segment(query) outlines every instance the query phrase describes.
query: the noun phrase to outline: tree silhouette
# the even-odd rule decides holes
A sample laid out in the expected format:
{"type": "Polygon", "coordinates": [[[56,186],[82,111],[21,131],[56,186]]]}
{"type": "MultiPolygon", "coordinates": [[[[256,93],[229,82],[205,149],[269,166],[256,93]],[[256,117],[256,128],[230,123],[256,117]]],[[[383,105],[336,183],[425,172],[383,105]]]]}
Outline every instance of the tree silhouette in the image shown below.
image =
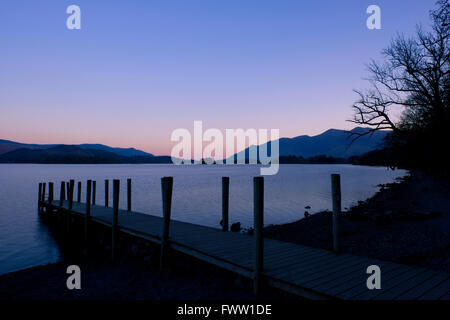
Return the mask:
{"type": "Polygon", "coordinates": [[[418,25],[415,36],[408,38],[403,35],[398,35],[382,53],[384,62],[380,63],[372,60],[368,67],[370,76],[368,79],[372,87],[366,91],[354,90],[359,96],[359,100],[353,105],[354,117],[349,121],[359,125],[367,126],[371,130],[361,133],[356,133],[356,140],[359,136],[372,133],[377,130],[389,129],[396,133],[400,131],[419,130],[431,130],[439,132],[449,125],[450,120],[449,113],[449,77],[449,51],[448,47],[450,28],[449,0],[441,0],[436,3],[437,9],[430,11],[430,17],[432,22],[430,31],[426,31],[418,25]],[[396,120],[390,115],[394,109],[402,110],[402,116],[396,120]]]}

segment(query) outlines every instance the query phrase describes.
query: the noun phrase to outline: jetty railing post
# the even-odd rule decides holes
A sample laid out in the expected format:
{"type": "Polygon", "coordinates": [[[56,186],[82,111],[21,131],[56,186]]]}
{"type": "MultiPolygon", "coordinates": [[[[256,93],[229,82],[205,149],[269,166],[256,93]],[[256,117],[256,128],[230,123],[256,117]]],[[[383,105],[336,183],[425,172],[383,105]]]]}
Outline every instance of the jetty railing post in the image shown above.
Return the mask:
{"type": "Polygon", "coordinates": [[[63,181],[61,182],[60,193],[60,207],[63,207],[64,202],[65,198],[65,182],[63,181]]]}
{"type": "Polygon", "coordinates": [[[42,183],[42,192],[40,200],[41,201],[40,210],[41,215],[44,211],[44,206],[46,191],[46,183],[44,183],[46,182],[42,183]]]}
{"type": "Polygon", "coordinates": [[[340,252],[339,239],[339,219],[341,212],[341,195],[340,174],[331,174],[332,194],[332,204],[333,210],[332,217],[333,215],[332,221],[333,243],[333,248],[334,252],[338,253],[340,252]]]}
{"type": "Polygon", "coordinates": [[[108,207],[109,199],[109,181],[107,178],[105,181],[105,207],[108,207]]]}
{"type": "Polygon", "coordinates": [[[264,214],[264,177],[254,177],[254,228],[255,246],[254,269],[254,293],[259,295],[261,288],[261,276],[263,269],[264,256],[263,255],[264,251],[263,240],[263,228],[264,222],[263,218],[264,214]]]}
{"type": "Polygon", "coordinates": [[[95,205],[96,203],[96,181],[93,181],[92,199],[92,205],[95,205]]]}
{"type": "Polygon", "coordinates": [[[49,191],[48,200],[49,204],[51,204],[54,198],[54,184],[53,182],[49,182],[49,191]]]}
{"type": "Polygon", "coordinates": [[[80,180],[78,183],[78,187],[77,202],[80,203],[81,201],[81,193],[82,183],[80,180]]]}
{"type": "Polygon", "coordinates": [[[127,211],[131,211],[131,179],[127,179],[127,211]]]}
{"type": "Polygon", "coordinates": [[[89,239],[88,235],[90,215],[91,201],[91,191],[92,181],[90,180],[87,181],[86,192],[86,206],[85,225],[85,233],[84,231],[86,245],[87,247],[89,239]]]}
{"type": "Polygon", "coordinates": [[[54,197],[54,184],[53,182],[49,182],[49,188],[48,205],[46,214],[47,213],[51,213],[52,211],[52,204],[54,197]]]}
{"type": "MultiPolygon", "coordinates": [[[[119,204],[120,184],[120,180],[114,179],[113,182],[113,211],[112,232],[111,254],[112,261],[114,261],[116,257],[117,241],[117,232],[118,218],[119,204]]],[[[95,187],[95,183],[94,181],[94,185],[95,187]]]]}
{"type": "Polygon", "coordinates": [[[46,189],[46,184],[45,182],[43,183],[42,196],[41,201],[43,202],[45,201],[46,189]]]}
{"type": "Polygon", "coordinates": [[[39,183],[38,201],[38,215],[41,211],[41,207],[42,191],[42,183],[39,183]]]}
{"type": "Polygon", "coordinates": [[[63,207],[65,198],[65,182],[63,181],[61,181],[60,186],[60,201],[59,203],[60,209],[58,213],[58,223],[60,223],[61,225],[63,211],[63,207]]]}
{"type": "Polygon", "coordinates": [[[222,177],[222,231],[226,232],[227,230],[228,232],[229,224],[229,177],[222,177]]]}
{"type": "Polygon", "coordinates": [[[71,229],[71,217],[72,219],[71,212],[73,207],[73,203],[74,185],[74,180],[70,180],[69,184],[69,188],[68,201],[69,201],[67,215],[67,233],[69,233],[71,229]]]}
{"type": "Polygon", "coordinates": [[[173,177],[162,177],[161,180],[162,197],[163,213],[163,226],[161,242],[160,263],[160,271],[163,271],[166,263],[167,251],[169,232],[170,225],[171,207],[172,196],[173,182],[173,177]]]}

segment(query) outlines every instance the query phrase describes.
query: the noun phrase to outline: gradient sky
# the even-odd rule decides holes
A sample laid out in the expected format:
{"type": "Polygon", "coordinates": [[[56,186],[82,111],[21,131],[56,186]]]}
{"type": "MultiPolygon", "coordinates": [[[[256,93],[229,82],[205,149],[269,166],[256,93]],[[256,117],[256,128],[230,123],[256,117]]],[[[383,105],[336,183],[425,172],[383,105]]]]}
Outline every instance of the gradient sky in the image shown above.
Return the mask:
{"type": "Polygon", "coordinates": [[[418,21],[428,25],[428,10],[434,7],[434,0],[347,0],[343,1],[275,0],[186,0],[130,1],[73,0],[35,1],[5,0],[0,3],[0,138],[30,143],[102,143],[118,147],[135,147],[157,154],[169,154],[174,143],[170,141],[171,132],[177,128],[193,129],[193,120],[202,120],[205,128],[279,128],[281,136],[290,137],[306,134],[315,135],[329,128],[349,129],[353,126],[345,121],[352,116],[351,105],[357,98],[352,89],[368,87],[362,79],[367,75],[365,68],[371,57],[376,58],[397,32],[412,33],[418,21]],[[382,12],[382,30],[367,30],[366,25],[366,8],[371,4],[380,5],[382,12]],[[82,30],[66,29],[66,7],[72,4],[80,5],[82,14],[82,30]]]}

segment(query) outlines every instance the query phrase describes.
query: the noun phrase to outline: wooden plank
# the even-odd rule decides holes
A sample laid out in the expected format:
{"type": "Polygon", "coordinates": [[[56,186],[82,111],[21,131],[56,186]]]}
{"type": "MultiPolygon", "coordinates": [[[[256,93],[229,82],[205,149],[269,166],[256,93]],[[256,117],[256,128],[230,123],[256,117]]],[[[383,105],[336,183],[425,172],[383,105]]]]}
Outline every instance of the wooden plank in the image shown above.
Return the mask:
{"type": "Polygon", "coordinates": [[[439,300],[450,300],[450,292],[449,292],[450,290],[448,290],[447,294],[439,298],[439,300]]]}
{"type": "Polygon", "coordinates": [[[361,287],[365,288],[364,292],[349,296],[349,298],[360,300],[367,300],[372,299],[377,296],[381,294],[389,291],[399,286],[401,286],[410,281],[414,281],[414,278],[422,273],[422,270],[418,269],[409,268],[407,272],[401,274],[393,278],[388,281],[384,280],[383,282],[383,276],[381,279],[381,290],[369,290],[366,285],[366,281],[360,284],[360,288],[361,287]]]}
{"type": "Polygon", "coordinates": [[[312,259],[317,259],[322,257],[329,256],[330,252],[322,251],[313,251],[305,250],[291,249],[288,255],[278,257],[274,255],[271,260],[267,262],[267,266],[266,271],[269,272],[276,272],[278,273],[283,270],[290,268],[298,262],[304,261],[310,264],[312,259]]]}
{"type": "MultiPolygon", "coordinates": [[[[284,280],[289,279],[294,275],[298,274],[302,269],[302,271],[309,270],[312,268],[317,268],[323,265],[327,266],[333,263],[336,263],[336,256],[332,253],[325,253],[321,251],[317,251],[317,254],[309,259],[305,260],[301,260],[293,261],[293,263],[287,267],[282,269],[281,268],[276,271],[276,277],[284,280]]],[[[341,259],[348,259],[348,257],[343,255],[341,259]]]]}
{"type": "MultiPolygon", "coordinates": [[[[426,282],[436,275],[436,274],[430,271],[429,269],[424,272],[420,273],[413,278],[408,281],[406,281],[395,287],[390,290],[380,293],[382,294],[372,296],[371,299],[380,300],[393,300],[398,297],[412,289],[419,286],[426,285],[426,282]]],[[[380,289],[375,291],[381,291],[380,289]]]]}
{"type": "Polygon", "coordinates": [[[433,278],[428,281],[424,284],[417,286],[413,288],[407,292],[395,298],[397,300],[414,300],[418,299],[422,296],[448,279],[448,276],[443,274],[435,274],[433,278]]]}
{"type": "Polygon", "coordinates": [[[341,265],[336,266],[336,268],[330,268],[326,274],[321,273],[320,276],[318,273],[316,276],[312,275],[311,277],[305,279],[300,285],[310,288],[314,288],[318,285],[323,283],[334,282],[340,279],[340,278],[352,275],[357,272],[364,268],[364,260],[358,258],[348,263],[341,265]]]}
{"type": "MultiPolygon", "coordinates": [[[[326,277],[324,278],[322,282],[318,281],[310,286],[316,290],[326,292],[331,289],[345,284],[348,288],[349,285],[356,286],[362,277],[361,276],[363,273],[365,277],[367,277],[366,270],[366,266],[374,263],[368,261],[363,268],[355,266],[353,272],[349,273],[348,275],[337,278],[332,280],[326,277]]],[[[383,275],[389,271],[391,271],[396,265],[390,264],[384,264],[381,262],[377,262],[377,263],[383,271],[383,275]]],[[[334,277],[331,273],[330,277],[334,277]]]]}
{"type": "MultiPolygon", "coordinates": [[[[346,282],[328,289],[327,293],[333,296],[336,296],[343,299],[348,299],[357,294],[362,293],[367,291],[366,282],[368,276],[364,269],[364,272],[358,273],[357,277],[351,280],[353,282],[346,282]],[[364,284],[364,286],[361,285],[364,284]]],[[[382,283],[387,280],[389,280],[408,271],[408,269],[405,269],[404,266],[396,265],[395,268],[388,271],[385,273],[382,269],[382,283]]]]}
{"type": "Polygon", "coordinates": [[[342,267],[353,263],[361,260],[357,257],[347,256],[340,259],[333,259],[335,260],[330,262],[326,262],[316,265],[312,265],[306,268],[301,268],[293,267],[294,274],[292,273],[288,276],[284,276],[283,279],[298,285],[303,285],[304,282],[322,277],[326,275],[334,270],[337,270],[342,267]]]}
{"type": "Polygon", "coordinates": [[[426,292],[426,293],[419,297],[419,299],[424,300],[437,300],[447,295],[450,291],[450,279],[447,279],[439,284],[439,285],[426,292]]]}

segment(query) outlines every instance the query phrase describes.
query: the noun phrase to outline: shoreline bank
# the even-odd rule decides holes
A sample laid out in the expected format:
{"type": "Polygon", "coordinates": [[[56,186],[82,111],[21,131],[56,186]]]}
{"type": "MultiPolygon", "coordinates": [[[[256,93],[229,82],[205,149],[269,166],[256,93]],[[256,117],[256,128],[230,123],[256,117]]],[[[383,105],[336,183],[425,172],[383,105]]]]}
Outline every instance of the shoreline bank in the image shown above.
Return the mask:
{"type": "MultiPolygon", "coordinates": [[[[428,175],[422,172],[413,172],[407,176],[400,179],[396,182],[379,186],[380,190],[372,197],[343,212],[340,221],[340,241],[343,252],[356,255],[363,256],[410,265],[414,265],[441,271],[450,272],[450,187],[449,181],[439,177],[428,175]]],[[[264,236],[270,238],[328,250],[332,250],[332,217],[331,212],[320,212],[295,222],[281,225],[269,226],[265,228],[264,236]]]]}

